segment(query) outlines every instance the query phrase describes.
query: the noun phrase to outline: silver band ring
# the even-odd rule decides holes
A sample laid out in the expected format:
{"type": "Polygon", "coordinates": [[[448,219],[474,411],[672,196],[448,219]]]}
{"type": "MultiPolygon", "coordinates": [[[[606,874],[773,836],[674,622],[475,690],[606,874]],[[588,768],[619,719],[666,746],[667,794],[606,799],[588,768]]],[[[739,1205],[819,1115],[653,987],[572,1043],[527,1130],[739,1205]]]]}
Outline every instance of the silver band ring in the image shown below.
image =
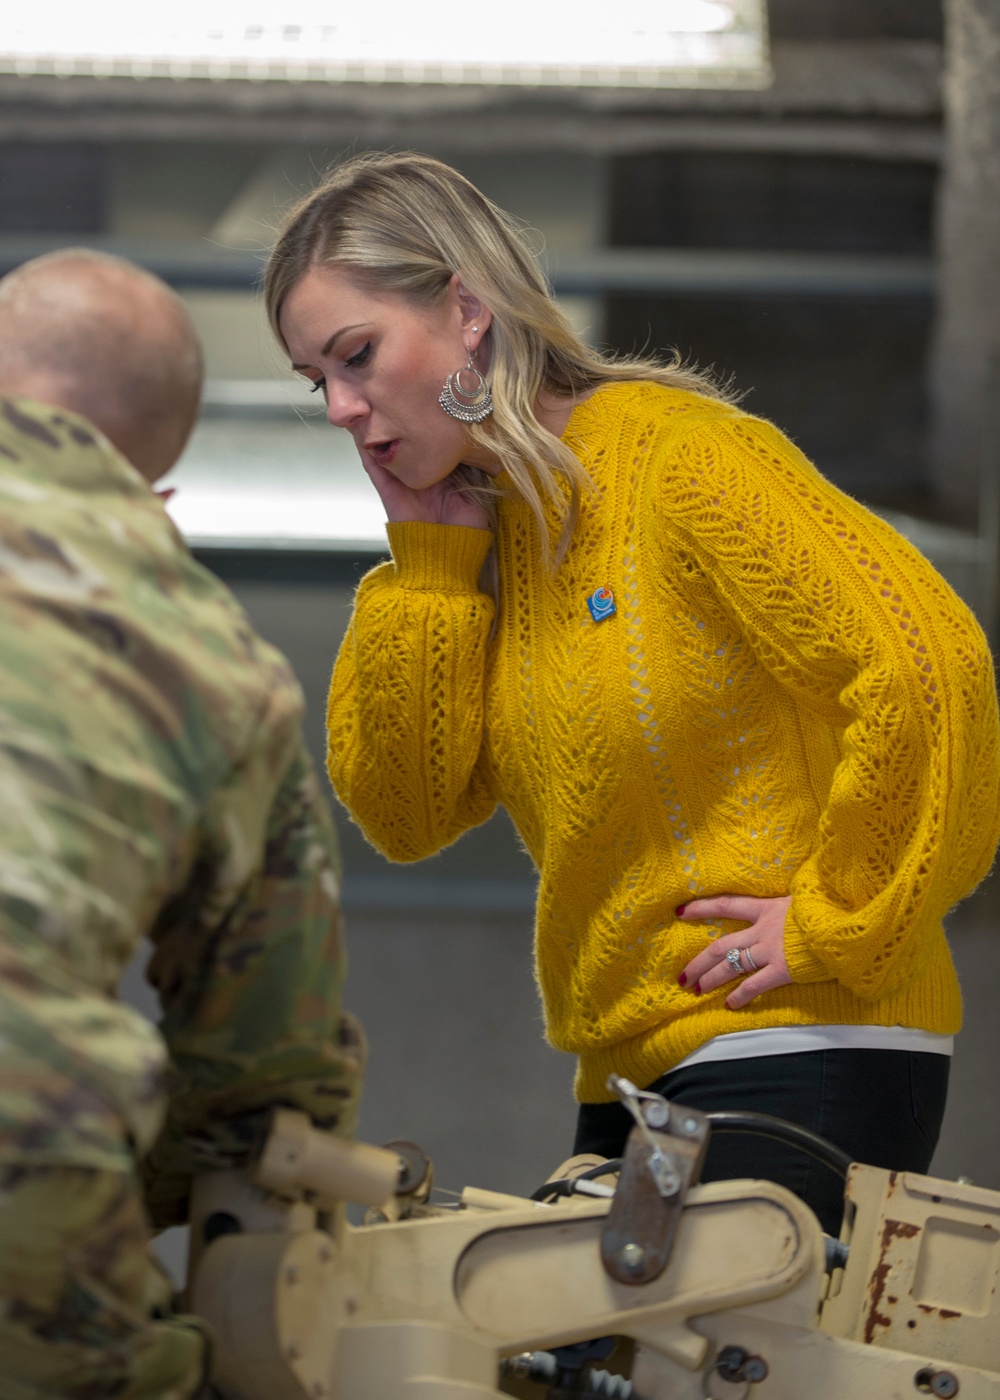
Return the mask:
{"type": "Polygon", "coordinates": [[[741,961],[740,950],[736,949],[730,949],[726,954],[726,959],[735,973],[740,976],[744,975],[744,969],[741,961]]]}
{"type": "Polygon", "coordinates": [[[759,968],[752,956],[751,952],[749,948],[743,948],[741,951],[750,970],[755,971],[759,970],[759,968]]]}

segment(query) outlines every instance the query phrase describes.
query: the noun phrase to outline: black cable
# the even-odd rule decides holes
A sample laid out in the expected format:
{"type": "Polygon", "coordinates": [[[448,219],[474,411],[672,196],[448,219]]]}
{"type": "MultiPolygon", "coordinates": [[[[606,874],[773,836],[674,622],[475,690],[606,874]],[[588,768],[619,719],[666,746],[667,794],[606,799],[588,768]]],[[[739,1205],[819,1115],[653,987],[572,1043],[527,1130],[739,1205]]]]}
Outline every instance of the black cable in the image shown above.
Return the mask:
{"type": "Polygon", "coordinates": [[[768,1114],[754,1111],[720,1111],[706,1113],[713,1132],[746,1132],[773,1139],[798,1148],[818,1161],[842,1178],[846,1178],[853,1159],[845,1152],[819,1135],[802,1126],[768,1114]]]}
{"type": "Polygon", "coordinates": [[[620,1171],[622,1164],[622,1158],[613,1158],[605,1161],[581,1173],[574,1180],[589,1180],[620,1171]]]}
{"type": "MultiPolygon", "coordinates": [[[[754,1111],[718,1110],[705,1114],[713,1132],[745,1132],[772,1139],[797,1148],[821,1163],[844,1180],[853,1161],[849,1155],[821,1136],[802,1126],[768,1114],[754,1111]]],[[[621,1170],[621,1158],[610,1159],[574,1177],[547,1182],[530,1196],[532,1201],[544,1201],[554,1197],[574,1195],[574,1181],[587,1180],[621,1170]]]]}
{"type": "Polygon", "coordinates": [[[569,1196],[575,1194],[574,1188],[576,1181],[589,1180],[620,1171],[622,1159],[616,1158],[600,1163],[572,1178],[564,1178],[545,1183],[528,1198],[533,1201],[544,1201],[552,1197],[569,1196]]]}
{"type": "Polygon", "coordinates": [[[575,1194],[575,1183],[579,1178],[565,1178],[547,1182],[530,1195],[529,1200],[540,1202],[547,1201],[551,1198],[568,1197],[575,1194]]]}
{"type": "Polygon", "coordinates": [[[534,1202],[543,1202],[553,1198],[569,1195],[570,1179],[560,1179],[548,1182],[531,1194],[528,1199],[534,1202]]]}

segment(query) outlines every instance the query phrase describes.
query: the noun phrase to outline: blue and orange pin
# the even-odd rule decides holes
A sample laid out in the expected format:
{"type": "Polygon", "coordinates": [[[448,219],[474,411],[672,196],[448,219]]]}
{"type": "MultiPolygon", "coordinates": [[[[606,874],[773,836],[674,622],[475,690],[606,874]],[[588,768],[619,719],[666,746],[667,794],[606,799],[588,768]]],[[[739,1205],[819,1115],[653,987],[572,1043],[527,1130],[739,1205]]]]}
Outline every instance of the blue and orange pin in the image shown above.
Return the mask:
{"type": "Polygon", "coordinates": [[[590,595],[587,600],[587,605],[594,621],[599,622],[613,615],[616,611],[616,606],[612,592],[607,586],[601,586],[590,595]]]}

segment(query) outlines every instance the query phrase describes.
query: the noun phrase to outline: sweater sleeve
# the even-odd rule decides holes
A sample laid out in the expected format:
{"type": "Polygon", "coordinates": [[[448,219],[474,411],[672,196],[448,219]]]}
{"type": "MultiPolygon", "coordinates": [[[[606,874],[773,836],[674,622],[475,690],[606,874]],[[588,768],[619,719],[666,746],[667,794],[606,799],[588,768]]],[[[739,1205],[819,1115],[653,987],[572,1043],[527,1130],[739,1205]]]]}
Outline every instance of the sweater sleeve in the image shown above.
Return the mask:
{"type": "Polygon", "coordinates": [[[1000,735],[992,662],[985,639],[971,613],[920,553],[886,523],[838,491],[770,424],[738,415],[696,425],[672,450],[660,488],[664,531],[672,540],[678,566],[704,578],[761,664],[810,711],[840,734],[840,753],[811,855],[791,879],[785,955],[796,982],[836,979],[861,998],[874,999],[903,989],[919,974],[934,948],[926,933],[989,871],[1000,832],[1000,735]]]}
{"type": "Polygon", "coordinates": [[[492,540],[490,532],[466,527],[404,522],[387,527],[393,560],[372,570],[358,587],[352,619],[335,664],[328,704],[328,767],[337,794],[371,842],[391,860],[412,862],[433,854],[491,815],[497,803],[477,766],[482,748],[486,648],[494,611],[493,601],[478,588],[478,577],[492,540]]]}

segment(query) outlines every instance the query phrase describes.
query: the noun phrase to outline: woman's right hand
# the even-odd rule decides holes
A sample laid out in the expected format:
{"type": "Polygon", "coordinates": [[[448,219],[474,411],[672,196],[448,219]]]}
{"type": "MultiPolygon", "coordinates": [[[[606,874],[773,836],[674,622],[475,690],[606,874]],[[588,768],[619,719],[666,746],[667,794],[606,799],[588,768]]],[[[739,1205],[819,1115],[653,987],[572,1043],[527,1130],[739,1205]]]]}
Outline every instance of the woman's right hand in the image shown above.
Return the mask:
{"type": "Polygon", "coordinates": [[[392,522],[411,521],[489,529],[489,521],[485,510],[480,504],[467,498],[448,477],[432,486],[417,490],[403,484],[389,471],[366,456],[363,460],[364,468],[381,498],[388,520],[392,522]]]}

